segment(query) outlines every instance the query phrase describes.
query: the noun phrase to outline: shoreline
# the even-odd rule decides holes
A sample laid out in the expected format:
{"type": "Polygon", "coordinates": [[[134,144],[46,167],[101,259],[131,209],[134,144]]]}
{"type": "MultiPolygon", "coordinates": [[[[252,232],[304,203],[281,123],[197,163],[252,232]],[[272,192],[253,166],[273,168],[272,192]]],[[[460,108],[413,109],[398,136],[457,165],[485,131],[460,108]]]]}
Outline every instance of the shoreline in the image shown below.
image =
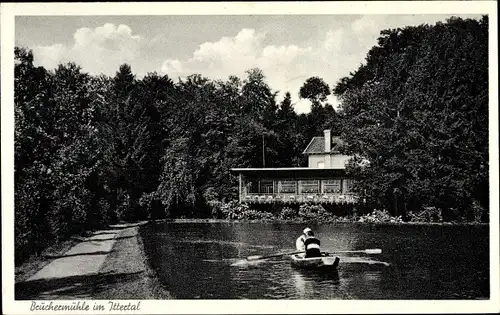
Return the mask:
{"type": "Polygon", "coordinates": [[[339,221],[329,221],[323,222],[316,220],[281,220],[277,219],[271,220],[246,220],[224,219],[207,219],[197,218],[189,219],[178,218],[174,219],[160,219],[147,221],[150,223],[271,223],[294,224],[348,224],[371,225],[430,225],[453,226],[489,226],[490,223],[459,222],[369,222],[347,221],[337,220],[339,221]]]}
{"type": "Polygon", "coordinates": [[[130,299],[171,299],[172,297],[170,293],[162,287],[155,273],[151,268],[148,261],[147,255],[144,249],[143,241],[140,232],[140,227],[148,222],[126,229],[118,233],[116,242],[113,248],[113,252],[109,255],[99,273],[111,273],[119,275],[131,275],[124,281],[118,282],[93,295],[92,299],[105,299],[109,300],[130,299]]]}

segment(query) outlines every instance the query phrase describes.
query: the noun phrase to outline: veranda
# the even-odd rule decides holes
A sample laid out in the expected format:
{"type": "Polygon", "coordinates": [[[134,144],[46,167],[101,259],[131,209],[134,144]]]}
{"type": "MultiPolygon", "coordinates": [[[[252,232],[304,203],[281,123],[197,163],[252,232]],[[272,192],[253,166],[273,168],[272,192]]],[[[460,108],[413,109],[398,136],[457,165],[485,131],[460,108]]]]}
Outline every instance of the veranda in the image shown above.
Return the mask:
{"type": "Polygon", "coordinates": [[[239,176],[239,202],[244,203],[327,203],[331,204],[346,203],[354,203],[358,200],[352,191],[352,180],[346,176],[344,169],[337,169],[288,168],[237,168],[231,170],[239,176]]]}

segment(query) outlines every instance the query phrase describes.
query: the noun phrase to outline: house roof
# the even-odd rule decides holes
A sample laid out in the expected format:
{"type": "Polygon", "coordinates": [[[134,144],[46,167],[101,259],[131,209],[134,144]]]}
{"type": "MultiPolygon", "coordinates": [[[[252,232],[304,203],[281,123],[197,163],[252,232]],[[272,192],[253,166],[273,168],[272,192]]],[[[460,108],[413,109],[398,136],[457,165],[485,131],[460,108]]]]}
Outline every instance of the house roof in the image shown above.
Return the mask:
{"type": "Polygon", "coordinates": [[[325,141],[324,137],[313,137],[308,145],[305,149],[303,153],[304,154],[321,154],[325,152],[325,141]]]}
{"type": "MultiPolygon", "coordinates": [[[[325,138],[323,137],[313,137],[312,139],[304,151],[303,154],[324,154],[325,152],[325,138]]],[[[343,141],[337,136],[333,136],[331,142],[331,148],[330,153],[337,153],[338,151],[338,147],[343,144],[343,141]]]]}

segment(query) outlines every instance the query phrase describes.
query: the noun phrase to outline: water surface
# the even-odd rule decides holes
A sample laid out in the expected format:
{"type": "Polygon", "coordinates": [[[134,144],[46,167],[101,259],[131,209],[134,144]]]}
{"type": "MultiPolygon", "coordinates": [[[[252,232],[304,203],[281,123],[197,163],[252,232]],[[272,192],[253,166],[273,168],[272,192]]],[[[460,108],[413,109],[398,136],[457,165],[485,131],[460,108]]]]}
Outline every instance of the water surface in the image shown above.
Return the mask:
{"type": "Polygon", "coordinates": [[[288,257],[246,263],[244,258],[251,255],[263,255],[295,250],[295,241],[305,226],[300,224],[256,223],[156,223],[143,227],[141,231],[147,255],[162,285],[178,299],[412,299],[489,299],[489,226],[388,225],[350,224],[334,224],[311,226],[320,240],[323,251],[382,248],[382,255],[353,254],[336,254],[340,259],[340,270],[335,273],[322,273],[292,269],[288,257]]]}

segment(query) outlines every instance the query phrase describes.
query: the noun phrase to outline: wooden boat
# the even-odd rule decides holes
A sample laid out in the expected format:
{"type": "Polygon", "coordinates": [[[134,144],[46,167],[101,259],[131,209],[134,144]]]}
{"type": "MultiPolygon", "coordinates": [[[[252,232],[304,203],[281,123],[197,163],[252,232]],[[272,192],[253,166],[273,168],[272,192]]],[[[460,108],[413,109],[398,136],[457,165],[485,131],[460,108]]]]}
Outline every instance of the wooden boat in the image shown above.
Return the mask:
{"type": "Polygon", "coordinates": [[[301,254],[291,255],[291,264],[293,268],[314,270],[329,271],[337,271],[340,258],[326,255],[324,255],[322,257],[304,258],[301,254]]]}

